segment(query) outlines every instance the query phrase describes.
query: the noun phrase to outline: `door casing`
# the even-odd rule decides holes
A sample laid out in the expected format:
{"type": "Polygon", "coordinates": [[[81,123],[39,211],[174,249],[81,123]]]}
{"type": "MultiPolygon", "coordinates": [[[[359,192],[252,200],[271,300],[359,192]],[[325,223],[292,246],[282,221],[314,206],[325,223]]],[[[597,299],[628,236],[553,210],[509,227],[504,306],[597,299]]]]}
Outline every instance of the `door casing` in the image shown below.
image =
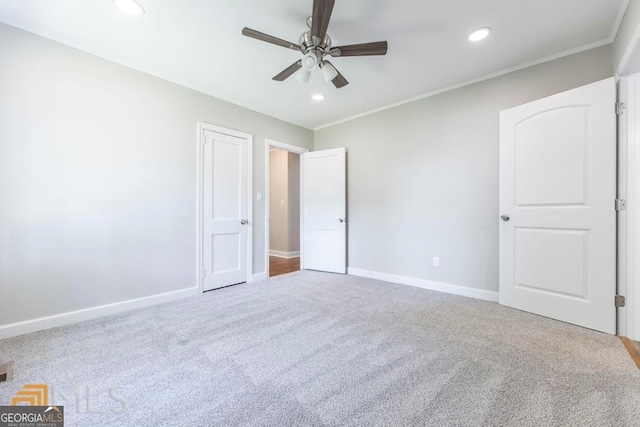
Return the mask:
{"type": "Polygon", "coordinates": [[[640,166],[640,150],[637,145],[640,141],[640,122],[637,118],[640,107],[640,73],[622,77],[618,83],[618,101],[626,104],[626,109],[618,118],[618,160],[619,164],[618,183],[618,197],[626,200],[626,209],[618,213],[618,252],[619,256],[618,277],[618,294],[625,296],[626,300],[626,306],[618,309],[618,332],[620,336],[624,336],[636,341],[640,341],[640,264],[635,262],[640,252],[640,210],[638,201],[640,197],[640,175],[637,171],[640,166]]]}

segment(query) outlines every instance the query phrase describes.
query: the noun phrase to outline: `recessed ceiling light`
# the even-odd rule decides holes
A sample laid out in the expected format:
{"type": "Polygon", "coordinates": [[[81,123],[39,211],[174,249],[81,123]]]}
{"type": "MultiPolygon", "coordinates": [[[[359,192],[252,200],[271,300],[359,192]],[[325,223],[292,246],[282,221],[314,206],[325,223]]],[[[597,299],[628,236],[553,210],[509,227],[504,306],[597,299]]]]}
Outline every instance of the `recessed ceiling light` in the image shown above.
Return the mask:
{"type": "Polygon", "coordinates": [[[124,12],[128,14],[136,16],[140,16],[144,15],[145,11],[141,4],[134,0],[113,0],[116,5],[124,12]]]}
{"type": "Polygon", "coordinates": [[[321,94],[317,94],[312,96],[312,99],[316,101],[322,101],[324,98],[325,97],[321,94]]]}
{"type": "Polygon", "coordinates": [[[482,40],[489,36],[489,35],[492,31],[492,29],[488,27],[484,27],[486,28],[481,28],[474,31],[468,36],[469,40],[473,42],[477,42],[482,40]]]}

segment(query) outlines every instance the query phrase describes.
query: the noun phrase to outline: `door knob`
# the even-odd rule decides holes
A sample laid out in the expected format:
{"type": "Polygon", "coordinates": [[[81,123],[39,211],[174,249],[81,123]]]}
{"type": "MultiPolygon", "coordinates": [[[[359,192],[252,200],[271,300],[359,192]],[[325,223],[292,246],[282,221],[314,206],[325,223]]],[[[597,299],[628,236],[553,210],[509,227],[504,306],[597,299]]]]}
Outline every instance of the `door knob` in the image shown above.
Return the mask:
{"type": "Polygon", "coordinates": [[[505,222],[510,220],[510,216],[506,214],[504,214],[500,217],[504,222],[505,220],[505,222]]]}
{"type": "Polygon", "coordinates": [[[344,223],[345,221],[345,219],[341,218],[340,218],[337,220],[341,223],[344,223]]]}
{"type": "Polygon", "coordinates": [[[245,225],[249,222],[245,219],[242,219],[241,222],[242,225],[245,225]]]}

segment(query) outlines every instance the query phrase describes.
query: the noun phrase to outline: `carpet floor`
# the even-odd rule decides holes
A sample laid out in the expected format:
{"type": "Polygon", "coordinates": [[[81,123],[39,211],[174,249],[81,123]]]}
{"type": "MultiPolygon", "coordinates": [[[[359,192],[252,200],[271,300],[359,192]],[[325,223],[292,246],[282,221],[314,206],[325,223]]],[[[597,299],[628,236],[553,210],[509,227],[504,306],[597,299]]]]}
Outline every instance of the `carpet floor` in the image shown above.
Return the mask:
{"type": "Polygon", "coordinates": [[[408,426],[640,426],[640,374],[618,338],[481,301],[363,278],[303,271],[259,282],[221,289],[201,296],[0,341],[0,360],[15,360],[15,380],[0,384],[0,404],[6,405],[25,383],[47,383],[51,389],[51,404],[64,405],[67,426],[326,426],[353,425],[408,426]]]}

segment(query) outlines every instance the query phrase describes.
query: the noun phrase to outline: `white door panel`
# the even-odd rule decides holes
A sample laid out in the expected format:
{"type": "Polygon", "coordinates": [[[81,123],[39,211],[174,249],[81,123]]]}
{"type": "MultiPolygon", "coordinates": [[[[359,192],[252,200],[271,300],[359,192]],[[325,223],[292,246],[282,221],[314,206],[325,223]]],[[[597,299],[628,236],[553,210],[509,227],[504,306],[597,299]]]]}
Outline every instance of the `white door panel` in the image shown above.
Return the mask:
{"type": "Polygon", "coordinates": [[[612,78],[504,111],[500,114],[500,214],[509,216],[500,224],[500,303],[512,307],[612,334],[616,332],[614,297],[616,289],[616,216],[614,208],[616,193],[616,153],[615,82],[612,78]]]}
{"type": "Polygon", "coordinates": [[[585,163],[588,144],[588,108],[583,106],[575,106],[542,112],[526,119],[515,126],[515,180],[517,184],[515,188],[516,206],[539,206],[584,205],[586,196],[585,175],[585,163]]]}
{"type": "Polygon", "coordinates": [[[203,159],[204,180],[203,185],[203,203],[204,207],[203,218],[203,266],[204,270],[203,289],[204,291],[247,281],[248,240],[247,242],[248,224],[242,224],[248,213],[247,189],[248,143],[246,139],[240,138],[205,130],[204,136],[203,159]]]}
{"type": "Polygon", "coordinates": [[[308,269],[346,274],[346,150],[342,148],[334,149],[306,153],[302,155],[303,167],[303,216],[302,220],[303,228],[303,268],[308,269]]]}

